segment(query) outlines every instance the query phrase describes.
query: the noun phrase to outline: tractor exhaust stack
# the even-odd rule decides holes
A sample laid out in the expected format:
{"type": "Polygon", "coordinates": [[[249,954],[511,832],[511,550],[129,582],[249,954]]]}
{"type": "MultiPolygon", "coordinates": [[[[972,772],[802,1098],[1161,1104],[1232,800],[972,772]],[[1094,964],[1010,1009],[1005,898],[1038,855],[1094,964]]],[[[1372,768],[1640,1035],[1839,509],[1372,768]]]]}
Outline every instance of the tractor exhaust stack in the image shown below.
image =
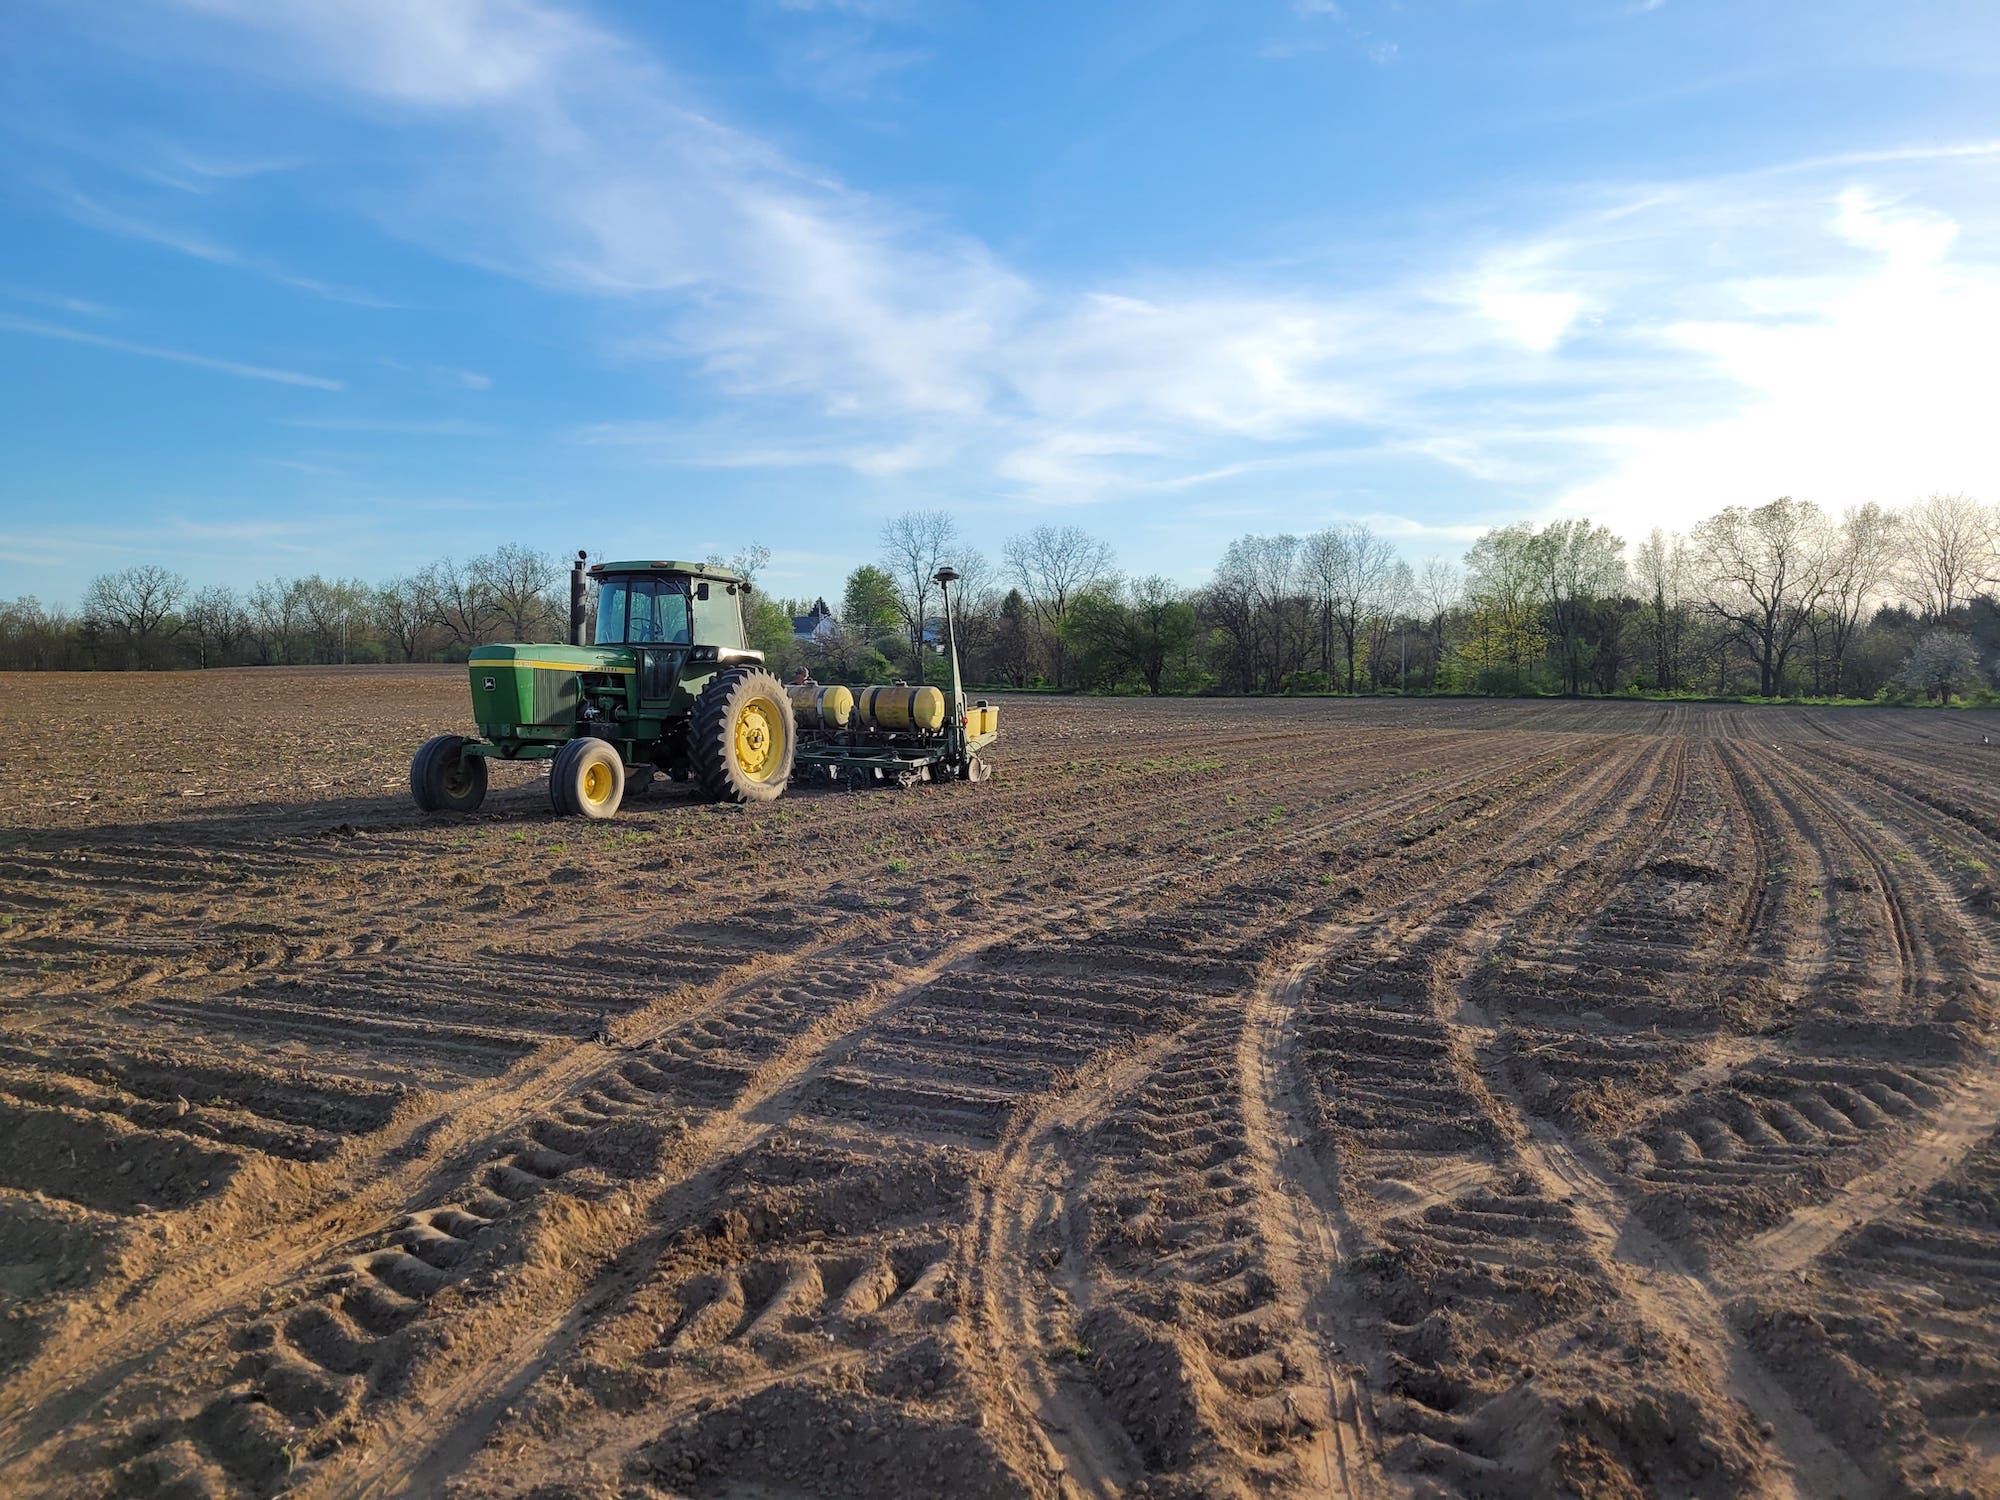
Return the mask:
{"type": "Polygon", "coordinates": [[[587,552],[579,549],[570,571],[570,596],[568,642],[573,647],[582,647],[585,643],[587,612],[587,577],[586,572],[587,552]]]}

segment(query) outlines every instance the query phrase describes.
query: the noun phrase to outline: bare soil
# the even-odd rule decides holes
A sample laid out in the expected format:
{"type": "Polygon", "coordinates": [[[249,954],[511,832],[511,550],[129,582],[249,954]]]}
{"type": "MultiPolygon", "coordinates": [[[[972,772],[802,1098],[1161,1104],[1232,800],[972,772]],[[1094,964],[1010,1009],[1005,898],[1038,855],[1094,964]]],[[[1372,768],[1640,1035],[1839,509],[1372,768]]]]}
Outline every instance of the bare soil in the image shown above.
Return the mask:
{"type": "Polygon", "coordinates": [[[11,1496],[1057,1497],[1062,1496],[1985,1496],[2000,1493],[2000,1072],[1993,1047],[2000,922],[2000,749],[1981,715],[1567,703],[1006,701],[991,785],[797,793],[752,810],[699,805],[669,783],[604,825],[554,819],[532,767],[503,767],[479,816],[418,815],[406,798],[409,751],[466,714],[458,671],[357,669],[0,678],[0,1490],[11,1496]]]}

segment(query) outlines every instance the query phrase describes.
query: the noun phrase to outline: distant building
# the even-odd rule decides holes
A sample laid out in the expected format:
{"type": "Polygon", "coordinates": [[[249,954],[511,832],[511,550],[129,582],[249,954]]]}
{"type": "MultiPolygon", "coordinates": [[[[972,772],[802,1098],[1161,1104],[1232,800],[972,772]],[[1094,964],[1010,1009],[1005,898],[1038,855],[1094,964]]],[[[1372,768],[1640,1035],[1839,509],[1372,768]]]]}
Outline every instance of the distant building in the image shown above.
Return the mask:
{"type": "Polygon", "coordinates": [[[805,615],[792,618],[795,640],[803,644],[823,644],[829,642],[837,633],[838,628],[832,612],[823,598],[816,598],[812,609],[805,615]]]}

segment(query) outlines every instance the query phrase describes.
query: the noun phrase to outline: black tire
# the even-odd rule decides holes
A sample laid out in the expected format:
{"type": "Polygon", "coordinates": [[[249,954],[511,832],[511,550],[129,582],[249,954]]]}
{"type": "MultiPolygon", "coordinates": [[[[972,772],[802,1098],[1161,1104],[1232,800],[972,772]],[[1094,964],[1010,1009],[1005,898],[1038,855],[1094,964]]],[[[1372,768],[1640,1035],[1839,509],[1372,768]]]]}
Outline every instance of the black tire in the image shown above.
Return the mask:
{"type": "Polygon", "coordinates": [[[626,781],[622,756],[612,743],[587,735],[564,744],[551,765],[550,784],[551,803],[558,814],[601,820],[613,817],[622,803],[626,781]]]}
{"type": "Polygon", "coordinates": [[[467,814],[478,810],[488,789],[488,770],[485,756],[465,756],[466,737],[442,734],[425,742],[414,755],[410,770],[411,797],[418,808],[427,812],[448,811],[467,814]]]}
{"type": "Polygon", "coordinates": [[[703,793],[713,799],[741,804],[773,800],[782,794],[792,772],[797,740],[795,719],[789,698],[775,676],[762,668],[738,667],[717,674],[696,699],[689,727],[689,750],[695,777],[703,793]]]}

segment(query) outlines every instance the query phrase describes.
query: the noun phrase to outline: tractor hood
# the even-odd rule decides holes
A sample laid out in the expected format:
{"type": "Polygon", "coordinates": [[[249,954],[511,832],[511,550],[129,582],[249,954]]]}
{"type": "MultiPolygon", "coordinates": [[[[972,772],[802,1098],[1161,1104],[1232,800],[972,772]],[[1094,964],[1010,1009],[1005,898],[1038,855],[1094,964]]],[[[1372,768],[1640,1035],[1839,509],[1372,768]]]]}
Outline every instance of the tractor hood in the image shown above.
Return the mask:
{"type": "Polygon", "coordinates": [[[467,657],[474,719],[488,737],[510,737],[519,730],[540,727],[567,729],[575,724],[584,675],[608,677],[624,683],[637,671],[634,652],[618,647],[578,647],[556,644],[502,644],[477,647],[467,657]]]}
{"type": "Polygon", "coordinates": [[[468,665],[475,670],[483,665],[571,672],[606,672],[629,675],[636,670],[633,652],[618,646],[575,646],[555,644],[528,644],[508,643],[476,647],[469,653],[468,665]]]}

